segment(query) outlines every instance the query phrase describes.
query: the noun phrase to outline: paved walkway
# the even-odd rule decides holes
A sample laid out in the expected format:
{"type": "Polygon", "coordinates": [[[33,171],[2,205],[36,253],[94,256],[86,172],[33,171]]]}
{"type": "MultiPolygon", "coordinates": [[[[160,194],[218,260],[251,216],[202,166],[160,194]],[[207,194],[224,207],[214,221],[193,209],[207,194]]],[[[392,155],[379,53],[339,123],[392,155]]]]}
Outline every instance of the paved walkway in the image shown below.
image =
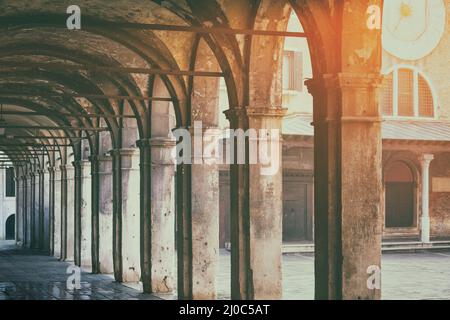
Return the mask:
{"type": "MultiPolygon", "coordinates": [[[[82,272],[80,280],[81,290],[71,290],[67,288],[67,279],[71,274],[66,273],[72,264],[57,261],[55,258],[37,254],[28,250],[18,250],[12,242],[0,242],[0,300],[18,299],[45,300],[55,300],[59,299],[68,300],[140,300],[159,299],[153,295],[142,294],[140,285],[123,285],[115,282],[111,275],[94,275],[82,272]]],[[[382,299],[450,299],[450,251],[444,252],[434,252],[399,254],[384,254],[382,260],[382,299]]],[[[313,299],[314,280],[313,275],[314,257],[302,254],[283,255],[283,299],[300,299],[304,300],[313,299]]],[[[220,259],[218,299],[227,299],[230,295],[229,285],[230,281],[230,254],[222,249],[220,259]]]]}
{"type": "MultiPolygon", "coordinates": [[[[450,299],[450,251],[434,252],[429,251],[418,253],[388,253],[382,255],[382,299],[391,300],[449,299],[450,299]]],[[[290,300],[312,300],[314,296],[314,260],[313,256],[302,254],[283,255],[283,299],[290,300]]],[[[219,298],[227,298],[231,295],[228,284],[230,277],[230,253],[221,250],[219,284],[219,298]]]]}
{"type": "Polygon", "coordinates": [[[0,241],[0,300],[148,300],[159,299],[151,295],[142,294],[139,287],[130,287],[114,282],[113,276],[105,275],[94,275],[82,272],[79,283],[82,288],[79,290],[71,290],[67,288],[67,279],[74,274],[70,268],[71,264],[59,261],[52,257],[37,254],[28,250],[16,250],[14,243],[9,242],[0,241]]]}

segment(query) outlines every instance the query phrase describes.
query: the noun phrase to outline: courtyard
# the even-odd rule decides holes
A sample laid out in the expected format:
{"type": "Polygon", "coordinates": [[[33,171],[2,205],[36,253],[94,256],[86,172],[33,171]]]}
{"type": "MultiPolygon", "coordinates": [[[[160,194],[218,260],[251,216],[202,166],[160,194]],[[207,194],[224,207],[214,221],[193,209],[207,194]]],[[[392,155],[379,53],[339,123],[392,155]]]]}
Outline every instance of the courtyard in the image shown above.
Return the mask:
{"type": "MultiPolygon", "coordinates": [[[[140,284],[122,284],[115,282],[112,275],[95,275],[83,272],[80,279],[81,289],[77,290],[71,290],[66,287],[67,280],[71,274],[66,273],[71,263],[60,262],[55,258],[24,249],[18,249],[12,241],[0,241],[0,300],[138,300],[175,299],[173,295],[157,296],[142,293],[140,284]]],[[[450,250],[410,253],[390,253],[382,255],[382,299],[393,300],[450,299],[450,250]]],[[[314,260],[313,256],[306,254],[285,254],[283,258],[283,299],[292,300],[312,300],[314,296],[314,260]]],[[[218,279],[218,299],[229,299],[230,295],[229,285],[230,281],[230,255],[228,251],[222,250],[220,256],[218,279]]]]}

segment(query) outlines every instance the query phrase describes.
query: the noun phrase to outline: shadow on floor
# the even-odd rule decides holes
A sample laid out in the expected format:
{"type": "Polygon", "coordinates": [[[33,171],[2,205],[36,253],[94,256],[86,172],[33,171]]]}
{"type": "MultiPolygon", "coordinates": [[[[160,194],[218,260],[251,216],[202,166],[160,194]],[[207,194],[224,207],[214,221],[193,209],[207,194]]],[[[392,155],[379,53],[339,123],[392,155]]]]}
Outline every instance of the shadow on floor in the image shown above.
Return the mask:
{"type": "Polygon", "coordinates": [[[29,249],[22,249],[15,246],[14,242],[0,241],[0,300],[159,300],[161,299],[149,294],[142,294],[138,284],[128,286],[115,282],[111,275],[95,275],[81,271],[71,263],[59,261],[55,258],[29,249]]]}

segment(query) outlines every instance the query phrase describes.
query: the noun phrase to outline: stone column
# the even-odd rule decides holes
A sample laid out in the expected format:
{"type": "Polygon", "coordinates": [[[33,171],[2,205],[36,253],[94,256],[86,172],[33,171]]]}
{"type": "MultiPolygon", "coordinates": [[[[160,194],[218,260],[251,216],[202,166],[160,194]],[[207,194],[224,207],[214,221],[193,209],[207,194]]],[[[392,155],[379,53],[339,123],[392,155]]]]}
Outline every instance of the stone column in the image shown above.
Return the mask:
{"type": "Polygon", "coordinates": [[[55,166],[54,171],[54,175],[55,179],[54,184],[54,216],[53,214],[54,219],[53,224],[54,228],[53,235],[53,254],[57,259],[61,258],[61,217],[62,213],[61,206],[62,201],[61,200],[61,169],[59,166],[55,166]]]}
{"type": "MultiPolygon", "coordinates": [[[[152,207],[154,200],[153,198],[147,195],[151,195],[152,189],[151,178],[152,180],[150,140],[146,139],[144,140],[140,140],[136,143],[140,150],[140,219],[141,245],[141,277],[143,285],[143,289],[144,293],[152,293],[153,286],[152,279],[152,266],[154,262],[152,259],[153,248],[152,233],[153,222],[152,207]]],[[[161,248],[163,242],[157,243],[161,248]]]]}
{"type": "Polygon", "coordinates": [[[43,214],[42,215],[43,219],[41,228],[43,235],[41,241],[42,241],[41,246],[42,250],[47,253],[50,253],[50,213],[49,209],[50,191],[50,174],[48,170],[42,170],[43,172],[41,173],[42,177],[42,182],[40,187],[42,191],[41,201],[43,214]]]}
{"type": "Polygon", "coordinates": [[[84,271],[92,271],[92,220],[91,213],[92,215],[91,188],[91,165],[89,161],[81,161],[81,181],[82,185],[81,190],[81,209],[80,207],[81,215],[81,242],[80,246],[81,254],[81,266],[84,271]]]}
{"type": "Polygon", "coordinates": [[[66,261],[74,261],[75,247],[75,185],[75,167],[68,165],[70,166],[66,166],[67,178],[67,190],[66,194],[67,200],[67,204],[66,211],[67,209],[66,230],[66,261]]]}
{"type": "Polygon", "coordinates": [[[42,233],[41,232],[41,227],[43,227],[43,213],[43,202],[41,208],[41,195],[43,190],[41,190],[41,185],[40,181],[44,178],[41,179],[41,171],[39,168],[35,171],[34,180],[35,178],[34,185],[34,227],[35,225],[34,237],[35,249],[41,249],[41,243],[42,245],[41,237],[42,233]]]}
{"type": "Polygon", "coordinates": [[[15,182],[16,186],[16,227],[15,236],[16,244],[18,245],[22,245],[23,241],[23,211],[22,200],[23,194],[22,183],[22,179],[20,175],[19,174],[19,170],[16,166],[15,170],[16,174],[15,182]]]}
{"type": "Polygon", "coordinates": [[[38,247],[41,251],[44,249],[45,229],[45,224],[44,201],[44,186],[45,178],[43,169],[39,169],[37,172],[37,180],[36,184],[37,188],[36,195],[37,204],[36,211],[38,215],[37,221],[38,225],[37,231],[38,235],[37,237],[38,241],[38,247]]]}
{"type": "Polygon", "coordinates": [[[379,272],[381,265],[381,245],[382,223],[381,194],[382,186],[381,159],[382,155],[380,111],[378,105],[378,89],[380,81],[379,75],[366,73],[341,73],[325,75],[308,82],[308,88],[314,97],[315,159],[315,279],[315,291],[316,299],[380,299],[380,290],[375,286],[368,286],[369,272],[379,272]]]}
{"type": "Polygon", "coordinates": [[[199,131],[203,138],[203,147],[200,151],[203,159],[197,159],[193,151],[193,163],[191,167],[191,201],[192,209],[191,213],[192,243],[192,299],[200,300],[215,299],[217,290],[217,283],[216,279],[218,271],[219,253],[219,174],[217,160],[202,152],[208,148],[208,143],[212,144],[218,142],[218,128],[203,128],[203,132],[199,131]]]}
{"type": "Polygon", "coordinates": [[[429,196],[430,192],[429,187],[429,179],[430,181],[429,172],[430,165],[435,156],[431,154],[424,154],[421,159],[422,184],[422,206],[421,229],[421,238],[423,243],[430,243],[430,228],[429,205],[429,196]]]}
{"type": "Polygon", "coordinates": [[[137,149],[117,149],[111,151],[113,159],[113,244],[114,273],[116,281],[125,282],[136,282],[140,280],[140,210],[139,206],[140,202],[139,191],[140,184],[139,153],[137,149]]]}
{"type": "Polygon", "coordinates": [[[48,206],[49,206],[48,210],[49,214],[49,228],[48,232],[49,236],[48,242],[49,252],[52,257],[55,253],[54,241],[55,237],[55,167],[48,167],[49,176],[48,197],[48,206]]]}
{"type": "Polygon", "coordinates": [[[24,174],[23,178],[23,185],[24,193],[22,201],[23,208],[24,224],[24,245],[25,247],[29,247],[30,241],[30,219],[29,215],[30,213],[30,209],[29,205],[30,203],[29,199],[30,195],[30,186],[29,188],[30,183],[30,179],[28,174],[24,174]]]}
{"type": "Polygon", "coordinates": [[[113,185],[112,158],[107,156],[99,158],[99,229],[98,234],[99,240],[99,273],[110,274],[114,272],[113,263],[113,185]]]}
{"type": "Polygon", "coordinates": [[[77,266],[81,266],[81,244],[82,240],[81,229],[81,206],[82,198],[81,200],[82,192],[82,182],[81,161],[75,161],[71,164],[73,164],[74,172],[74,181],[73,179],[74,187],[74,194],[73,198],[74,214],[74,261],[77,266]]]}
{"type": "Polygon", "coordinates": [[[38,201],[39,193],[38,186],[39,188],[37,173],[33,171],[30,175],[31,181],[30,179],[31,185],[30,199],[31,221],[30,225],[31,229],[31,239],[30,244],[31,248],[38,248],[38,230],[39,224],[38,217],[39,219],[38,206],[38,201]]]}
{"type": "Polygon", "coordinates": [[[173,292],[175,284],[174,274],[175,260],[175,242],[174,231],[175,223],[174,200],[174,186],[175,166],[171,153],[175,145],[175,140],[167,138],[152,138],[152,139],[138,141],[141,157],[140,163],[141,171],[141,230],[142,248],[141,255],[142,263],[141,267],[144,292],[155,293],[168,293],[173,292]]]}
{"type": "MultiPolygon", "coordinates": [[[[202,163],[211,159],[203,155],[203,151],[206,146],[198,145],[194,142],[197,132],[194,127],[191,132],[192,138],[192,164],[180,164],[177,168],[177,223],[178,285],[178,293],[179,299],[215,299],[217,289],[216,278],[218,269],[219,247],[219,175],[217,163],[202,163]]],[[[205,136],[204,141],[211,141],[207,131],[200,129],[197,139],[201,139],[205,136]]]]}
{"type": "MultiPolygon", "coordinates": [[[[232,299],[280,299],[282,294],[281,263],[282,251],[282,203],[281,122],[286,110],[279,108],[248,108],[230,110],[226,113],[232,127],[244,129],[249,128],[256,130],[254,136],[248,139],[249,145],[253,144],[255,148],[240,148],[235,146],[237,153],[234,158],[234,164],[230,166],[231,212],[230,221],[231,225],[232,275],[232,299]],[[238,157],[243,155],[244,151],[251,156],[266,150],[265,145],[270,153],[268,157],[269,163],[258,154],[258,160],[251,163],[247,160],[247,164],[239,164],[238,157]],[[268,129],[269,131],[261,133],[258,129],[268,129]],[[263,137],[268,140],[259,139],[263,137]]],[[[238,139],[233,139],[236,145],[238,139]]]]}
{"type": "Polygon", "coordinates": [[[67,213],[68,207],[67,194],[68,188],[67,190],[68,185],[67,180],[67,165],[60,165],[61,173],[61,192],[60,196],[61,202],[61,246],[60,259],[63,261],[67,259],[67,246],[68,248],[67,233],[68,225],[67,220],[68,218],[67,213]]]}
{"type": "Polygon", "coordinates": [[[91,205],[90,206],[91,228],[91,249],[90,247],[91,255],[91,270],[93,274],[100,273],[99,258],[99,212],[100,208],[99,197],[100,188],[99,165],[99,157],[96,155],[89,157],[90,165],[90,179],[91,183],[90,188],[91,193],[90,196],[91,205]]]}

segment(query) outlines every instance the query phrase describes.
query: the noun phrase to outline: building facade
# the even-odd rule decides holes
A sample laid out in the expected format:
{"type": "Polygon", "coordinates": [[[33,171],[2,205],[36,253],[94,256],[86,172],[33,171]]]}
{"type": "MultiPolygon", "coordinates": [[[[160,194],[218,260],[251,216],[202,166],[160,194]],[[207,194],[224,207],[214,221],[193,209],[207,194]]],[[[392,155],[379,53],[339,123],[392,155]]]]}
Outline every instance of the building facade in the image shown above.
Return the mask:
{"type": "MultiPolygon", "coordinates": [[[[448,72],[444,65],[450,54],[450,20],[444,16],[445,29],[440,31],[438,25],[436,33],[440,33],[439,41],[433,41],[434,37],[429,37],[429,41],[419,44],[429,51],[417,54],[421,57],[410,57],[411,53],[391,45],[392,37],[414,38],[415,27],[410,30],[404,25],[392,35],[391,20],[401,19],[401,14],[390,13],[388,4],[385,13],[383,48],[383,63],[382,72],[385,76],[380,95],[380,105],[383,117],[382,129],[383,145],[383,239],[393,241],[398,240],[425,241],[450,239],[450,97],[448,72]]],[[[303,82],[312,76],[309,48],[305,39],[286,39],[283,66],[283,106],[290,111],[283,121],[283,242],[313,242],[314,182],[314,133],[312,112],[313,108],[312,98],[303,82]]],[[[221,232],[220,243],[225,248],[229,242],[229,197],[225,196],[229,189],[227,168],[223,168],[221,175],[221,232]]],[[[294,13],[289,24],[289,31],[304,31],[294,13]]],[[[442,14],[437,12],[437,20],[442,20],[442,14]]],[[[412,10],[418,9],[413,5],[412,10]]]]}
{"type": "Polygon", "coordinates": [[[15,234],[16,200],[15,196],[16,190],[14,172],[14,168],[7,168],[3,169],[0,169],[0,236],[0,240],[15,240],[15,234]]]}

